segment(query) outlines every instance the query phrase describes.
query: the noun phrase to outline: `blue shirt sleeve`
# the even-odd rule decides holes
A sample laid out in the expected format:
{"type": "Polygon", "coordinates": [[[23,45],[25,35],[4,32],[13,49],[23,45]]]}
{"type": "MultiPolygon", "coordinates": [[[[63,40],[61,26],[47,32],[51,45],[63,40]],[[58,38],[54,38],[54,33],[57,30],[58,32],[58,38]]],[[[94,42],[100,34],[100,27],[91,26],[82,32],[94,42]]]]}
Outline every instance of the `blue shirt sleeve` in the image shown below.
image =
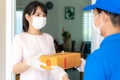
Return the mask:
{"type": "Polygon", "coordinates": [[[103,56],[99,53],[100,54],[96,53],[94,53],[90,55],[87,59],[85,67],[84,76],[84,80],[108,80],[109,77],[107,77],[109,72],[108,67],[108,65],[106,61],[103,56]],[[107,76],[106,74],[107,72],[107,76]]]}

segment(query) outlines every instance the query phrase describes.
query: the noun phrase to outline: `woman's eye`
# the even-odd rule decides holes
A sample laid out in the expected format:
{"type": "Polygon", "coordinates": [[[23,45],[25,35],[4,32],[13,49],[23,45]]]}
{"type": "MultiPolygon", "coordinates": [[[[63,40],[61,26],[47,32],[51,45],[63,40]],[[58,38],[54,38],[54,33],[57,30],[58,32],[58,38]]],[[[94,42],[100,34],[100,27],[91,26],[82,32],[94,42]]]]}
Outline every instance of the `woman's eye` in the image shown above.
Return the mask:
{"type": "Polygon", "coordinates": [[[36,14],[35,16],[42,16],[40,14],[36,14]]]}
{"type": "Polygon", "coordinates": [[[38,15],[36,16],[40,16],[42,15],[38,15]]]}
{"type": "Polygon", "coordinates": [[[46,14],[35,14],[35,16],[42,17],[46,17],[46,14]]]}
{"type": "Polygon", "coordinates": [[[46,14],[44,14],[43,17],[46,17],[46,14]]]}

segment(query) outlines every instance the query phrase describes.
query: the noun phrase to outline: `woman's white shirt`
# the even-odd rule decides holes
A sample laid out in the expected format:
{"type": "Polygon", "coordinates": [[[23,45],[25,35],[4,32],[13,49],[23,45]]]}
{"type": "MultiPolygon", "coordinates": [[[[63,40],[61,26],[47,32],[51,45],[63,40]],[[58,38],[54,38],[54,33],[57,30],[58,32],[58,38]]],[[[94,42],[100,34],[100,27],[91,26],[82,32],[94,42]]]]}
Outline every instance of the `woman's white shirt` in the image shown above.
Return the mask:
{"type": "MultiPolygon", "coordinates": [[[[55,54],[54,42],[52,36],[46,33],[44,33],[41,35],[34,35],[24,32],[19,34],[18,34],[14,37],[12,45],[12,65],[13,65],[20,62],[25,61],[30,58],[33,57],[34,57],[40,54],[43,55],[51,54],[55,54]]],[[[26,72],[21,73],[20,78],[20,80],[51,80],[50,71],[46,70],[47,71],[41,71],[31,67],[30,68],[25,71],[26,72]]]]}

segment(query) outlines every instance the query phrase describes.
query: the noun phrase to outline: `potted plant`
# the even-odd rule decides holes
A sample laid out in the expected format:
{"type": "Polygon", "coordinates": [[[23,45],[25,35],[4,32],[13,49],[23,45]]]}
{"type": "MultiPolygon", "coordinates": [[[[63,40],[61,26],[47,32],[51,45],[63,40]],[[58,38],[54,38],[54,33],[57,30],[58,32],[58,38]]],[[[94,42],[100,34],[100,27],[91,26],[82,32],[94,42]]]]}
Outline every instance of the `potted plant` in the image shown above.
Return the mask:
{"type": "Polygon", "coordinates": [[[71,49],[71,35],[68,31],[64,31],[62,34],[63,40],[63,45],[64,51],[70,51],[71,49]]]}

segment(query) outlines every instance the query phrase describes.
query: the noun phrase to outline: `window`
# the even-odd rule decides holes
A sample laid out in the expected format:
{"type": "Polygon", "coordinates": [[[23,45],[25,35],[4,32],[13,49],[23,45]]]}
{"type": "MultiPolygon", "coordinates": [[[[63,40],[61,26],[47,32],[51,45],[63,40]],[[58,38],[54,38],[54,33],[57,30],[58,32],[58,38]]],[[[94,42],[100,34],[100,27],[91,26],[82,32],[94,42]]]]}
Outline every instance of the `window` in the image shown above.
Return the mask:
{"type": "Polygon", "coordinates": [[[23,11],[16,11],[16,28],[15,33],[17,34],[21,32],[22,32],[22,17],[23,11]]]}
{"type": "Polygon", "coordinates": [[[91,34],[92,20],[92,15],[91,11],[84,11],[83,14],[83,40],[86,41],[91,41],[91,34]]]}

